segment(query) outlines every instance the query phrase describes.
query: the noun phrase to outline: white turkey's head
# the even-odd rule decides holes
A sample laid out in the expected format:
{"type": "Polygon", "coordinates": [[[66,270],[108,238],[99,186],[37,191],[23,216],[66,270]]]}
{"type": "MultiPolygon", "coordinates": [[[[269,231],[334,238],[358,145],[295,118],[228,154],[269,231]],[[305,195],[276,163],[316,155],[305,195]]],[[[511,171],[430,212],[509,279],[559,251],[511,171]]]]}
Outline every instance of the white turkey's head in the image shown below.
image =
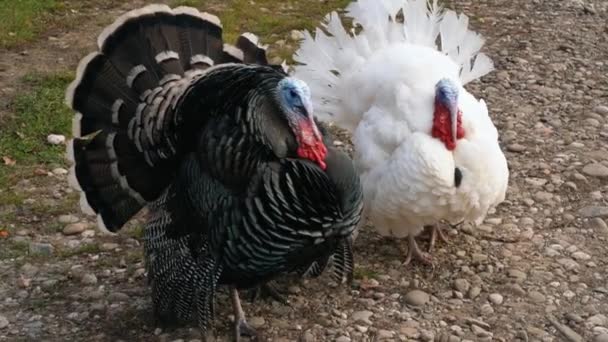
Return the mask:
{"type": "Polygon", "coordinates": [[[462,124],[462,113],[458,106],[458,96],[459,88],[452,80],[445,78],[439,81],[436,85],[433,119],[432,136],[441,140],[450,151],[455,149],[457,140],[463,138],[465,133],[462,124]]]}
{"type": "Polygon", "coordinates": [[[290,77],[286,77],[279,82],[277,86],[277,95],[279,103],[286,117],[287,121],[295,136],[298,143],[297,153],[299,157],[311,160],[319,165],[322,169],[326,169],[325,160],[327,149],[323,142],[321,134],[314,120],[310,88],[304,81],[290,77]]]}

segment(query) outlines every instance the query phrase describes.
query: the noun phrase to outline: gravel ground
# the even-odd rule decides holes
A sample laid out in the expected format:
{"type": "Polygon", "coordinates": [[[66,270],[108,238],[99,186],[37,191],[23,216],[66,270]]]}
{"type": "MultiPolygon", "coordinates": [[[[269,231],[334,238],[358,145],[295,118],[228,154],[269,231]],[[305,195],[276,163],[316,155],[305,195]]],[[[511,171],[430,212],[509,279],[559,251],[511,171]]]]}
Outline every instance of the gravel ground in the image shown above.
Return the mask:
{"type": "MultiPolygon", "coordinates": [[[[608,342],[608,3],[604,1],[544,0],[507,1],[491,0],[461,1],[450,1],[450,7],[467,12],[476,28],[487,38],[487,49],[498,70],[468,88],[486,100],[502,138],[512,174],[507,200],[477,228],[467,226],[449,231],[450,244],[440,243],[434,253],[437,266],[433,269],[416,264],[404,268],[397,242],[378,237],[368,225],[356,241],[356,283],[350,288],[332,286],[327,278],[307,281],[288,281],[289,306],[269,301],[244,304],[252,324],[270,341],[581,341],[608,342]]],[[[31,207],[42,204],[52,207],[74,195],[65,182],[65,169],[57,169],[44,176],[18,183],[13,190],[26,198],[22,207],[0,206],[0,210],[14,212],[17,233],[0,243],[21,246],[23,253],[0,261],[0,341],[106,341],[194,341],[203,339],[195,328],[163,329],[153,320],[136,227],[116,236],[100,236],[91,220],[80,214],[75,204],[60,216],[44,217],[31,216],[31,207]]],[[[49,42],[37,43],[28,50],[36,53],[0,56],[0,65],[9,65],[0,85],[6,91],[10,80],[33,61],[44,61],[47,68],[75,65],[84,48],[88,50],[99,27],[88,27],[81,32],[70,32],[49,42]]],[[[230,304],[225,293],[218,298],[216,323],[218,340],[229,340],[230,304]]],[[[341,142],[349,149],[347,136],[341,142]]]]}

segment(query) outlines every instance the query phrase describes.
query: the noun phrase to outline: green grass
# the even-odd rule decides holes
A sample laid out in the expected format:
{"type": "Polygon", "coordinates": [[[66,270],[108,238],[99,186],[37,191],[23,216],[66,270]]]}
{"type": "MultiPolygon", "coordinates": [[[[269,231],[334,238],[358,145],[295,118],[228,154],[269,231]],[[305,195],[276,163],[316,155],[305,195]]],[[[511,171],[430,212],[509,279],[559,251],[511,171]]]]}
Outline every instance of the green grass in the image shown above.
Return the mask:
{"type": "Polygon", "coordinates": [[[17,258],[28,254],[29,248],[29,244],[25,242],[20,241],[4,240],[0,240],[0,245],[1,243],[2,248],[0,248],[0,260],[3,260],[17,258]]]}
{"type": "Polygon", "coordinates": [[[16,161],[15,166],[0,165],[0,186],[7,185],[11,177],[22,175],[28,166],[51,164],[52,165],[63,164],[65,149],[64,145],[54,146],[47,143],[46,138],[49,133],[70,135],[72,113],[63,102],[65,89],[73,77],[71,74],[63,73],[48,75],[30,75],[25,78],[26,86],[31,87],[31,91],[16,97],[12,104],[13,117],[2,122],[2,133],[0,137],[0,157],[8,157],[16,161]]]}
{"type": "Polygon", "coordinates": [[[0,0],[0,47],[5,48],[12,47],[22,42],[32,40],[39,33],[43,32],[45,28],[45,14],[50,11],[57,8],[58,2],[54,0],[0,0]]]}
{"type": "Polygon", "coordinates": [[[378,273],[376,271],[363,267],[359,267],[354,269],[354,272],[353,277],[360,280],[363,279],[371,279],[377,277],[378,273]]]}
{"type": "Polygon", "coordinates": [[[87,243],[89,244],[84,244],[76,248],[72,249],[62,249],[56,254],[60,257],[65,259],[86,254],[98,254],[102,252],[100,245],[97,243],[87,243]]]}

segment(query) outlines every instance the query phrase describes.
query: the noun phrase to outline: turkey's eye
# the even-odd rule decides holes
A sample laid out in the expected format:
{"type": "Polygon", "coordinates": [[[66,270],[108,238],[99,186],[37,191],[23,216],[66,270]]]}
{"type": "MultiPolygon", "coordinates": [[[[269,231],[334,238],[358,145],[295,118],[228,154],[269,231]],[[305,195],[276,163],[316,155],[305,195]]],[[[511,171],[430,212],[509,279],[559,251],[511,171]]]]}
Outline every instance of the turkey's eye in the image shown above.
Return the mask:
{"type": "Polygon", "coordinates": [[[307,115],[307,113],[305,107],[302,105],[296,105],[295,107],[296,111],[305,116],[307,115]]]}
{"type": "Polygon", "coordinates": [[[290,90],[289,94],[291,98],[296,98],[298,96],[297,92],[293,91],[295,90],[290,90]]]}

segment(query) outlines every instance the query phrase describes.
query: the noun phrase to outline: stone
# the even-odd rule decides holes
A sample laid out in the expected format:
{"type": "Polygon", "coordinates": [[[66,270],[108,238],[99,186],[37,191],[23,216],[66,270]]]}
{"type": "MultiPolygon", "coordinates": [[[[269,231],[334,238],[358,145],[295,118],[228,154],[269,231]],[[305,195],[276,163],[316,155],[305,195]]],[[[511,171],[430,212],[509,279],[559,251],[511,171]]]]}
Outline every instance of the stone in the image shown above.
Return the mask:
{"type": "Polygon", "coordinates": [[[377,336],[380,339],[391,339],[394,337],[395,333],[392,331],[384,330],[382,329],[378,331],[377,336]]]}
{"type": "Polygon", "coordinates": [[[563,258],[557,260],[558,263],[566,268],[566,270],[570,270],[569,271],[578,269],[580,266],[577,262],[572,259],[568,258],[563,258]]]}
{"type": "Polygon", "coordinates": [[[308,330],[304,332],[304,333],[301,337],[300,342],[315,342],[316,340],[314,335],[313,334],[310,330],[308,330]]]}
{"type": "Polygon", "coordinates": [[[47,142],[52,145],[59,145],[65,143],[66,139],[64,135],[52,134],[51,134],[47,136],[47,142]]]}
{"type": "Polygon", "coordinates": [[[527,277],[526,273],[523,272],[523,271],[516,269],[510,269],[508,272],[508,276],[517,280],[518,281],[522,281],[526,279],[527,277]]]}
{"type": "Polygon", "coordinates": [[[488,337],[493,335],[493,334],[474,324],[472,324],[471,327],[471,331],[478,337],[488,337]]]}
{"type": "Polygon", "coordinates": [[[47,243],[41,243],[31,242],[29,246],[29,250],[31,254],[46,256],[48,256],[52,255],[54,251],[54,248],[51,244],[47,243]]]}
{"type": "Polygon", "coordinates": [[[407,338],[412,339],[417,339],[420,335],[420,333],[417,328],[409,326],[405,326],[400,328],[400,333],[406,336],[407,338]]]}
{"type": "Polygon", "coordinates": [[[468,297],[471,299],[474,299],[478,297],[481,292],[481,288],[478,286],[475,286],[471,287],[468,293],[468,297]]]}
{"type": "Polygon", "coordinates": [[[86,285],[93,285],[97,283],[97,277],[93,274],[84,274],[81,278],[81,282],[86,285]]]}
{"type": "Polygon", "coordinates": [[[420,338],[421,340],[426,342],[430,342],[435,340],[435,336],[433,332],[425,330],[421,330],[420,333],[420,338]]]}
{"type": "Polygon", "coordinates": [[[572,254],[572,256],[575,260],[582,261],[590,260],[591,258],[591,256],[590,255],[586,253],[581,251],[577,251],[572,254]]]}
{"type": "Polygon", "coordinates": [[[290,37],[292,41],[299,41],[303,39],[304,39],[304,35],[302,31],[296,30],[292,30],[290,34],[290,37]]]}
{"type": "Polygon", "coordinates": [[[7,328],[9,326],[9,322],[8,319],[4,316],[0,315],[0,330],[7,328]]]}
{"type": "Polygon", "coordinates": [[[608,317],[602,314],[597,314],[587,319],[586,323],[587,325],[592,327],[599,326],[603,326],[608,325],[608,317]]]}
{"type": "Polygon", "coordinates": [[[116,249],[120,246],[116,243],[104,243],[101,245],[101,249],[104,251],[111,251],[116,249]]]}
{"type": "Polygon", "coordinates": [[[129,295],[126,294],[121,292],[112,292],[107,296],[107,300],[112,303],[126,302],[130,299],[129,295]]]}
{"type": "Polygon", "coordinates": [[[598,217],[603,218],[608,218],[608,207],[600,206],[588,206],[580,209],[578,213],[581,217],[586,218],[594,218],[598,217]]]}
{"type": "Polygon", "coordinates": [[[549,315],[548,320],[549,318],[549,321],[568,341],[573,342],[583,342],[584,340],[581,336],[569,327],[561,323],[551,315],[549,315]]]}
{"type": "Polygon", "coordinates": [[[517,143],[513,143],[508,145],[507,148],[508,151],[518,153],[524,152],[526,149],[527,148],[523,145],[517,143]]]}
{"type": "Polygon", "coordinates": [[[63,230],[63,234],[68,236],[71,235],[75,235],[80,234],[86,230],[89,226],[89,224],[85,222],[79,222],[77,223],[72,223],[65,226],[63,230]]]}
{"type": "Polygon", "coordinates": [[[454,282],[454,288],[458,291],[462,293],[466,293],[469,289],[470,288],[470,284],[468,280],[464,279],[456,279],[454,282]]]}
{"type": "Polygon", "coordinates": [[[483,304],[480,309],[481,309],[482,316],[483,315],[490,315],[494,313],[494,310],[490,304],[486,303],[487,304],[483,304]]]}
{"type": "Polygon", "coordinates": [[[592,163],[585,166],[582,171],[585,174],[592,177],[601,178],[608,178],[608,167],[607,167],[600,163],[592,163]]]}
{"type": "Polygon", "coordinates": [[[490,302],[494,304],[495,305],[500,305],[502,304],[504,299],[502,295],[498,293],[491,293],[488,298],[490,302]]]}
{"type": "Polygon", "coordinates": [[[599,105],[601,106],[597,106],[592,110],[596,113],[600,115],[608,115],[608,106],[607,106],[599,105]]]}
{"type": "Polygon", "coordinates": [[[363,311],[359,311],[355,312],[352,314],[352,318],[355,322],[359,322],[371,325],[372,323],[369,319],[373,316],[373,312],[365,310],[363,311]]]}
{"type": "Polygon", "coordinates": [[[488,260],[488,256],[485,254],[477,253],[473,253],[471,257],[473,263],[479,264],[487,261],[488,260]]]}
{"type": "Polygon", "coordinates": [[[596,336],[595,335],[593,342],[608,342],[608,334],[601,334],[596,336]]]}
{"type": "Polygon", "coordinates": [[[589,221],[589,225],[592,229],[596,230],[601,233],[608,233],[608,224],[602,219],[598,217],[595,217],[589,221]]]}
{"type": "Polygon", "coordinates": [[[528,296],[532,302],[537,303],[544,303],[546,299],[546,297],[541,293],[537,291],[531,291],[528,295],[528,296]]]}
{"type": "Polygon", "coordinates": [[[334,341],[339,342],[349,342],[352,340],[349,337],[345,336],[341,336],[339,337],[334,341]]]}
{"type": "Polygon", "coordinates": [[[248,323],[255,329],[258,329],[265,325],[265,323],[266,323],[264,318],[260,316],[255,316],[248,319],[248,323]]]}
{"type": "Polygon", "coordinates": [[[429,301],[430,297],[427,293],[421,290],[412,290],[405,295],[404,299],[407,304],[414,306],[420,306],[424,305],[429,301]]]}
{"type": "Polygon", "coordinates": [[[79,221],[79,218],[73,215],[60,215],[58,218],[58,222],[64,224],[68,224],[75,223],[79,221]]]}
{"type": "Polygon", "coordinates": [[[68,170],[67,170],[63,168],[56,168],[52,170],[52,173],[55,175],[64,175],[68,174],[68,170]]]}

